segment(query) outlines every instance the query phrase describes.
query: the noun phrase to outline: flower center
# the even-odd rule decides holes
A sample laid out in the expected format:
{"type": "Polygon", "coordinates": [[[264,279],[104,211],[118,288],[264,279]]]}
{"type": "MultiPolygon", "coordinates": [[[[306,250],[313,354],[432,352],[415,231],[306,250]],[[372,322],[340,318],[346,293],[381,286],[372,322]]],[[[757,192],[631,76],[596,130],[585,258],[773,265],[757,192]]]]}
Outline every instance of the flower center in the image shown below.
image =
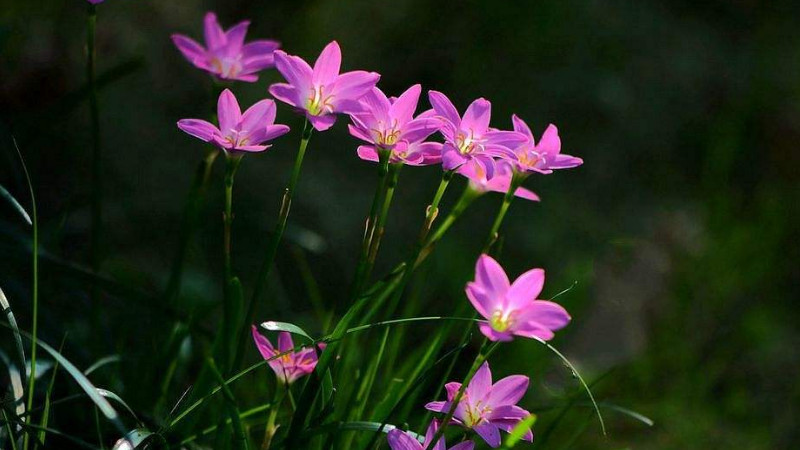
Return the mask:
{"type": "Polygon", "coordinates": [[[545,160],[544,156],[535,151],[527,151],[518,157],[519,162],[522,166],[531,168],[536,166],[537,164],[541,162],[543,163],[545,160]]]}
{"type": "Polygon", "coordinates": [[[330,95],[326,96],[324,93],[324,86],[319,86],[315,87],[312,87],[306,106],[307,111],[312,115],[317,116],[333,112],[333,106],[331,102],[334,96],[330,95]]]}
{"type": "Polygon", "coordinates": [[[506,311],[496,310],[492,315],[489,321],[489,325],[497,332],[503,332],[507,331],[514,325],[515,321],[516,311],[506,311]]]}
{"type": "Polygon", "coordinates": [[[459,151],[463,155],[473,153],[477,150],[481,150],[482,146],[481,142],[474,137],[472,130],[470,130],[468,135],[464,132],[460,130],[456,138],[456,145],[459,151]]]}
{"type": "Polygon", "coordinates": [[[479,401],[473,405],[468,402],[465,394],[465,396],[461,399],[464,404],[465,417],[464,415],[463,420],[466,427],[471,428],[479,424],[483,421],[485,416],[491,412],[491,408],[487,406],[483,406],[481,401],[479,401]]]}
{"type": "Polygon", "coordinates": [[[241,72],[242,66],[238,57],[233,58],[229,57],[222,57],[222,58],[214,56],[211,60],[210,63],[216,72],[223,78],[234,78],[241,72]]]}
{"type": "Polygon", "coordinates": [[[224,140],[229,145],[234,148],[248,145],[249,139],[249,133],[244,130],[230,130],[229,134],[225,136],[224,140]]]}
{"type": "Polygon", "coordinates": [[[384,127],[383,121],[379,123],[379,129],[370,129],[374,134],[375,142],[381,146],[393,146],[399,141],[400,131],[397,127],[397,121],[394,119],[390,127],[384,127]]]}

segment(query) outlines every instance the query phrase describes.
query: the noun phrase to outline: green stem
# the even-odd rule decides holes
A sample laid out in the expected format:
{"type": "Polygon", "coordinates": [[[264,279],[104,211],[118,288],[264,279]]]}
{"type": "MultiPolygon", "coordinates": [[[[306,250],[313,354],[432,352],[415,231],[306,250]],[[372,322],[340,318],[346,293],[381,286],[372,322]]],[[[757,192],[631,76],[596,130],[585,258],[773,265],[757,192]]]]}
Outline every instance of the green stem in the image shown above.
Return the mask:
{"type": "Polygon", "coordinates": [[[436,244],[459,218],[472,202],[483,194],[467,185],[462,194],[452,209],[428,239],[420,255],[415,263],[415,267],[419,265],[433,250],[436,244]]]}
{"type": "Polygon", "coordinates": [[[488,339],[484,338],[482,345],[474,361],[456,394],[447,413],[443,419],[439,428],[432,439],[428,444],[438,442],[443,435],[454,414],[456,409],[462,398],[467,387],[477,371],[490,355],[496,348],[498,344],[497,342],[490,345],[488,339]]]}
{"type": "Polygon", "coordinates": [[[164,299],[171,303],[179,298],[184,267],[189,246],[194,235],[200,212],[213,165],[220,152],[215,148],[209,148],[197,167],[184,210],[178,251],[176,255],[164,295],[164,299]]]}
{"type": "Polygon", "coordinates": [[[495,242],[496,242],[499,235],[499,230],[512,201],[514,199],[516,190],[524,180],[525,176],[520,174],[515,173],[512,178],[508,191],[504,194],[503,202],[496,216],[486,241],[482,250],[482,253],[488,253],[495,242]]]}
{"type": "MultiPolygon", "coordinates": [[[[26,410],[30,411],[33,406],[37,364],[38,314],[38,310],[39,304],[38,300],[39,276],[38,266],[39,252],[39,242],[37,205],[32,181],[23,157],[15,140],[13,141],[22,165],[28,186],[31,199],[32,237],[32,316],[31,339],[32,345],[30,355],[30,361],[31,371],[28,377],[27,406],[26,410]]],[[[25,433],[23,448],[28,449],[29,445],[30,433],[25,433]]],[[[29,426],[33,419],[31,417],[28,421],[29,426]]],[[[25,371],[24,366],[19,370],[25,371]]]]}
{"type": "Polygon", "coordinates": [[[236,351],[236,356],[233,367],[238,367],[241,363],[244,354],[243,350],[249,333],[248,324],[254,322],[257,306],[267,282],[272,267],[286,226],[294,192],[298,181],[306,149],[313,130],[311,124],[306,119],[298,151],[288,186],[285,190],[276,226],[268,245],[265,259],[261,266],[256,279],[256,284],[248,308],[245,321],[243,325],[236,351]]]}
{"type": "Polygon", "coordinates": [[[275,424],[278,412],[285,396],[289,389],[288,385],[286,385],[278,381],[277,384],[273,402],[270,411],[265,429],[265,434],[263,442],[261,446],[262,450],[269,450],[272,440],[277,432],[278,428],[275,424]]]}
{"type": "Polygon", "coordinates": [[[377,255],[385,229],[385,225],[390,207],[397,184],[400,170],[403,164],[392,164],[389,169],[386,189],[380,214],[377,221],[377,231],[373,237],[373,241],[371,245],[365,277],[365,281],[368,281],[374,266],[377,255]]]}
{"type": "Polygon", "coordinates": [[[230,360],[230,347],[228,339],[235,334],[235,322],[232,290],[233,274],[231,250],[231,240],[233,217],[232,204],[234,179],[243,156],[226,152],[226,171],[224,181],[224,191],[225,195],[223,219],[224,226],[223,239],[224,272],[223,287],[223,321],[222,325],[224,346],[223,357],[223,367],[227,367],[230,360]]]}
{"type": "Polygon", "coordinates": [[[389,169],[389,162],[391,151],[384,149],[379,149],[378,153],[379,157],[378,175],[378,179],[369,215],[366,224],[362,244],[361,253],[358,262],[351,292],[351,298],[356,298],[362,289],[364,284],[370,250],[376,227],[376,218],[381,201],[385,194],[386,188],[386,180],[389,169]]]}

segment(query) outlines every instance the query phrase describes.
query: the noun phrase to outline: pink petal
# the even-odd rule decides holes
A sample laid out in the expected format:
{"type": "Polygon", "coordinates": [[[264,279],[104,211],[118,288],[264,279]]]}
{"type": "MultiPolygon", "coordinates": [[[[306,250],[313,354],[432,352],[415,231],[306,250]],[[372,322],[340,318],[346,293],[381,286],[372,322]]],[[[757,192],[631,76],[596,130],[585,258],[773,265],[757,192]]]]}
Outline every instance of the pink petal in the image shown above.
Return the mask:
{"type": "Polygon", "coordinates": [[[522,274],[513,282],[506,295],[509,302],[508,307],[512,309],[516,309],[525,306],[537,298],[541,292],[545,281],[545,273],[543,269],[532,269],[522,274]]]}
{"type": "Polygon", "coordinates": [[[275,352],[273,347],[269,340],[258,332],[258,328],[254,325],[252,325],[251,328],[252,335],[256,345],[257,349],[264,359],[268,359],[274,356],[275,352]]]}
{"type": "Polygon", "coordinates": [[[519,186],[515,192],[515,196],[523,199],[538,202],[540,201],[540,197],[537,194],[530,190],[519,186]]]}
{"type": "MultiPolygon", "coordinates": [[[[429,425],[426,430],[426,435],[425,433],[423,448],[428,448],[431,444],[432,439],[435,435],[439,425],[439,422],[434,418],[429,425]]],[[[445,450],[445,443],[443,438],[440,438],[438,443],[434,444],[431,450],[445,450]]]]}
{"type": "Polygon", "coordinates": [[[322,51],[315,63],[313,70],[312,81],[315,85],[327,85],[333,82],[339,74],[341,62],[341,50],[337,41],[333,40],[322,51]]]}
{"type": "Polygon", "coordinates": [[[527,135],[513,131],[508,131],[496,130],[486,132],[483,136],[486,140],[486,144],[496,145],[512,149],[528,141],[527,135]]]}
{"type": "Polygon", "coordinates": [[[310,91],[312,84],[312,69],[304,60],[296,56],[289,55],[280,50],[275,50],[274,55],[276,68],[282,75],[295,89],[299,91],[299,95],[301,96],[310,91]]]}
{"type": "Polygon", "coordinates": [[[514,334],[520,336],[530,338],[537,338],[546,341],[552,339],[555,335],[553,331],[549,329],[542,327],[537,327],[534,322],[529,324],[525,324],[520,326],[520,328],[514,330],[514,334]]]}
{"type": "Polygon", "coordinates": [[[472,130],[476,136],[482,136],[488,129],[491,116],[491,103],[483,98],[479,98],[471,103],[465,112],[460,125],[461,130],[472,130]]]}
{"type": "Polygon", "coordinates": [[[505,405],[515,405],[526,393],[529,383],[529,377],[521,375],[511,375],[500,380],[492,386],[487,401],[492,408],[493,412],[499,407],[505,405]]]}
{"type": "Polygon", "coordinates": [[[302,105],[299,99],[297,90],[291,85],[283,83],[277,83],[270,86],[269,91],[272,96],[281,101],[295,107],[301,107],[302,105]]]}
{"type": "MultiPolygon", "coordinates": [[[[494,422],[499,421],[518,421],[531,415],[528,411],[516,405],[510,404],[506,404],[493,408],[489,416],[489,420],[494,422]]],[[[516,403],[518,399],[513,402],[516,403]]]]}
{"type": "Polygon", "coordinates": [[[402,129],[400,139],[406,140],[409,142],[417,142],[425,139],[434,133],[439,130],[440,122],[439,120],[432,118],[424,118],[420,119],[409,120],[402,129]]]}
{"type": "Polygon", "coordinates": [[[556,125],[550,124],[543,134],[538,145],[536,146],[536,150],[540,153],[547,153],[552,158],[560,152],[561,147],[561,143],[556,125]]]}
{"type": "Polygon", "coordinates": [[[274,101],[269,99],[265,99],[256,103],[246,110],[242,116],[239,125],[239,130],[253,133],[257,130],[266,128],[266,126],[274,123],[276,112],[276,107],[274,101]]]}
{"type": "Polygon", "coordinates": [[[171,38],[173,42],[186,59],[192,63],[197,65],[199,60],[202,69],[206,69],[207,65],[204,61],[206,57],[206,50],[198,43],[189,37],[177,34],[173,34],[171,38]]]}
{"type": "Polygon", "coordinates": [[[334,106],[345,100],[358,100],[373,88],[380,78],[379,74],[374,72],[358,71],[353,71],[339,75],[330,85],[331,94],[334,98],[333,99],[334,106]]]}
{"type": "Polygon", "coordinates": [[[571,318],[567,311],[560,305],[554,302],[542,300],[536,300],[523,312],[519,315],[518,320],[528,322],[534,322],[539,326],[547,328],[551,330],[557,330],[562,328],[570,322],[571,318]]]}
{"type": "Polygon", "coordinates": [[[206,46],[209,49],[215,49],[225,45],[226,41],[225,34],[218,21],[216,14],[212,12],[208,12],[204,18],[204,34],[206,46]]]}
{"type": "Polygon", "coordinates": [[[438,401],[433,401],[435,402],[430,402],[425,405],[425,409],[435,412],[446,413],[450,406],[450,402],[438,401]]]}
{"type": "Polygon", "coordinates": [[[513,114],[512,117],[513,131],[521,133],[528,137],[530,144],[535,144],[534,138],[532,132],[526,123],[520,118],[515,114],[513,114]]]}
{"type": "Polygon", "coordinates": [[[508,342],[513,340],[513,336],[510,331],[503,332],[499,332],[495,330],[489,325],[486,323],[479,323],[479,331],[486,337],[491,341],[496,342],[508,342]]]}
{"type": "Polygon", "coordinates": [[[272,140],[289,132],[290,128],[285,125],[280,124],[276,125],[263,125],[248,136],[249,140],[253,143],[261,143],[272,140]]]}
{"type": "Polygon", "coordinates": [[[490,296],[500,297],[504,296],[509,288],[510,284],[505,272],[498,262],[488,255],[482,254],[476,263],[475,274],[475,282],[490,296]]]}
{"type": "Polygon", "coordinates": [[[466,441],[457,444],[451,447],[450,450],[474,450],[474,442],[470,441],[466,441]]]}
{"type": "Polygon", "coordinates": [[[490,297],[483,288],[482,286],[474,282],[471,282],[467,284],[465,291],[469,300],[480,315],[487,319],[491,318],[492,314],[496,308],[499,302],[498,301],[503,297],[490,297]]]}
{"type": "Polygon", "coordinates": [[[491,423],[482,423],[472,428],[490,447],[496,448],[500,446],[501,440],[499,432],[497,426],[491,423]]]}
{"type": "Polygon", "coordinates": [[[395,428],[387,433],[387,440],[391,450],[422,450],[423,448],[418,441],[401,430],[395,428]]]}
{"type": "Polygon", "coordinates": [[[375,147],[371,146],[362,146],[357,147],[357,154],[360,159],[373,162],[379,162],[379,157],[375,147]]]}
{"type": "Polygon", "coordinates": [[[548,161],[547,167],[553,169],[566,169],[575,167],[579,166],[583,164],[583,159],[569,155],[557,154],[554,160],[548,161]]]}
{"type": "Polygon", "coordinates": [[[494,175],[495,164],[495,160],[491,157],[487,155],[479,154],[473,156],[473,160],[479,165],[486,175],[487,180],[491,180],[494,175]]]}
{"type": "Polygon", "coordinates": [[[293,350],[294,346],[293,339],[292,341],[291,333],[283,331],[279,333],[278,340],[278,350],[282,353],[293,350]]]}
{"type": "Polygon", "coordinates": [[[463,155],[454,147],[449,143],[445,143],[443,147],[442,154],[442,165],[445,170],[453,170],[458,168],[467,162],[468,158],[463,155]]]}
{"type": "Polygon", "coordinates": [[[330,114],[331,115],[317,116],[307,115],[307,118],[315,129],[318,131],[324,131],[328,129],[335,123],[336,119],[336,115],[330,114]]]}
{"type": "Polygon", "coordinates": [[[207,142],[213,141],[214,136],[220,135],[220,131],[213,125],[205,120],[195,119],[183,119],[177,122],[178,128],[190,135],[207,142]]]}
{"type": "Polygon", "coordinates": [[[417,84],[412,86],[397,98],[391,106],[389,114],[393,118],[397,120],[400,125],[402,125],[411,120],[416,109],[421,92],[421,84],[417,84]]]}
{"type": "Polygon", "coordinates": [[[390,123],[390,118],[389,113],[391,106],[391,104],[385,94],[378,87],[373,87],[361,98],[361,102],[365,105],[373,117],[374,122],[379,122],[390,123]]]}
{"type": "Polygon", "coordinates": [[[243,21],[230,28],[225,34],[226,36],[226,50],[232,54],[237,54],[241,52],[250,22],[248,21],[243,21]]]}
{"type": "Polygon", "coordinates": [[[260,40],[245,44],[242,48],[242,62],[244,69],[250,72],[254,72],[274,66],[274,51],[278,49],[280,45],[277,41],[265,40],[260,40]]]}
{"type": "Polygon", "coordinates": [[[430,103],[437,114],[457,127],[461,123],[461,118],[452,102],[441,92],[431,90],[428,94],[430,103]]]}
{"type": "MultiPolygon", "coordinates": [[[[511,433],[520,421],[520,419],[514,419],[510,420],[497,420],[493,422],[498,428],[509,433],[511,433]]],[[[532,443],[533,440],[533,432],[529,429],[523,434],[522,439],[532,443]]]]}
{"type": "Polygon", "coordinates": [[[237,100],[233,94],[229,89],[225,89],[220,95],[218,101],[218,106],[217,111],[220,130],[224,136],[232,130],[236,130],[241,118],[241,112],[237,100]]]}
{"type": "Polygon", "coordinates": [[[268,145],[241,145],[234,147],[233,150],[245,152],[250,152],[252,153],[261,152],[265,150],[271,146],[268,145]]]}
{"type": "Polygon", "coordinates": [[[469,397],[473,402],[482,400],[490,391],[492,384],[492,377],[488,362],[484,362],[477,371],[467,387],[466,392],[469,397]]]}
{"type": "Polygon", "coordinates": [[[448,382],[445,386],[446,393],[448,401],[452,401],[455,397],[462,384],[458,382],[448,382]]]}

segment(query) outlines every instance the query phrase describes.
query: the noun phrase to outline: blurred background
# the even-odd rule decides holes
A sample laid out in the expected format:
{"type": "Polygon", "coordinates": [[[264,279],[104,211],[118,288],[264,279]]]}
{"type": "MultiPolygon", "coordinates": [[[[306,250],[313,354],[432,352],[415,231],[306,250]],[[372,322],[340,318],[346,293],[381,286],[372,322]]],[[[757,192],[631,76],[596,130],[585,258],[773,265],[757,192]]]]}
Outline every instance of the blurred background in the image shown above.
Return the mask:
{"type": "MultiPolygon", "coordinates": [[[[137,362],[162,345],[173,321],[157,298],[166,283],[179,238],[182,209],[204,147],[175,128],[177,119],[209,115],[211,80],[184,60],[168,37],[175,31],[201,40],[203,13],[214,9],[225,27],[244,19],[252,20],[247,39],[274,38],[289,52],[312,60],[330,39],[341,43],[345,70],[366,69],[382,73],[380,88],[395,96],[414,83],[447,93],[461,111],[477,96],[492,100],[494,127],[509,128],[512,112],[524,118],[538,136],[550,122],[559,126],[564,152],[584,158],[582,168],[532,178],[525,184],[541,196],[541,203],[515,202],[504,225],[505,243],[500,260],[513,277],[533,266],[547,269],[546,298],[575,285],[558,299],[573,315],[573,323],[552,341],[583,371],[600,401],[639,412],[656,422],[651,428],[611,408],[605,410],[610,435],[603,437],[582,396],[562,421],[549,395],[571,382],[568,371],[537,344],[516,342],[493,357],[496,376],[526,372],[535,382],[527,407],[540,416],[534,430],[548,434],[548,448],[639,449],[789,449],[800,443],[799,291],[800,153],[800,5],[790,1],[442,1],[184,1],[110,0],[99,6],[97,29],[103,177],[102,277],[109,281],[94,310],[89,302],[88,247],[91,145],[85,89],[85,2],[0,0],[0,183],[23,204],[29,205],[26,185],[10,137],[16,137],[35,182],[43,245],[41,338],[55,346],[67,335],[63,351],[81,368],[111,352],[137,362]],[[91,332],[91,316],[99,316],[101,335],[91,332]]],[[[325,327],[309,302],[309,277],[313,277],[325,304],[343,313],[375,182],[376,167],[355,157],[356,144],[341,118],[333,130],[312,137],[289,222],[289,231],[270,284],[269,304],[258,317],[296,322],[319,336],[325,327]]],[[[303,122],[284,105],[279,105],[278,121],[293,128],[266,153],[247,156],[237,176],[234,197],[234,265],[246,288],[252,286],[287,181],[303,122]]],[[[413,286],[429,308],[415,314],[453,314],[464,306],[463,288],[502,197],[488,194],[475,203],[443,241],[413,286]]],[[[221,295],[222,163],[216,162],[197,237],[192,241],[180,309],[202,311],[213,325],[221,295]]],[[[440,177],[440,168],[403,169],[376,273],[382,274],[407,255],[440,177]]],[[[0,282],[25,329],[30,322],[29,229],[6,202],[0,202],[0,282]]],[[[267,87],[281,76],[271,69],[253,84],[238,83],[231,87],[244,105],[267,97],[267,87]]],[[[132,364],[114,385],[129,402],[147,410],[147,396],[120,381],[143,368],[132,364]]],[[[464,181],[459,179],[443,201],[451,207],[464,181]]]]}

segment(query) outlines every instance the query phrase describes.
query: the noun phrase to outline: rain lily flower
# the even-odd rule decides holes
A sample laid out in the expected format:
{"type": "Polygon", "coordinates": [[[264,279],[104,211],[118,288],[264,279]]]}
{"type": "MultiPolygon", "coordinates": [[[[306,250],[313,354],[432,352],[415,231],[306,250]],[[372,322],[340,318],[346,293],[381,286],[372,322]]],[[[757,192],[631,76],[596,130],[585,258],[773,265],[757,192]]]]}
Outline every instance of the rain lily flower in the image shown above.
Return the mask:
{"type": "Polygon", "coordinates": [[[204,19],[205,47],[189,37],[178,34],[173,34],[171,39],[184,56],[195,66],[210,73],[223,80],[236,80],[250,82],[254,82],[258,80],[257,72],[274,66],[273,52],[281,45],[277,42],[270,40],[259,40],[244,44],[244,41],[250,21],[243,21],[227,30],[223,30],[213,12],[208,12],[204,19]]]}
{"type": "MultiPolygon", "coordinates": [[[[474,162],[466,163],[456,171],[470,180],[470,186],[478,192],[483,193],[490,191],[494,192],[507,193],[510,188],[511,182],[514,175],[512,166],[506,160],[496,162],[496,167],[494,175],[491,179],[487,179],[485,171],[482,166],[474,162]]],[[[514,192],[514,196],[532,201],[540,201],[539,196],[532,191],[522,187],[518,187],[514,192]]]]}
{"type": "Polygon", "coordinates": [[[476,311],[488,321],[479,325],[480,331],[492,341],[510,341],[514,335],[545,340],[551,339],[556,331],[567,325],[571,318],[563,307],[554,302],[536,299],[543,289],[545,274],[543,269],[532,269],[519,276],[512,284],[501,266],[489,256],[484,254],[479,257],[476,266],[475,281],[468,283],[466,287],[466,294],[476,311]]]}
{"type": "Polygon", "coordinates": [[[353,124],[348,126],[351,135],[371,144],[358,146],[358,154],[361,159],[372,161],[379,161],[378,149],[391,150],[390,162],[417,166],[437,163],[440,159],[442,144],[433,142],[422,142],[439,129],[439,120],[433,117],[433,110],[426,111],[416,118],[413,117],[416,109],[421,91],[421,87],[418,83],[407,90],[397,98],[389,98],[377,87],[372,88],[362,99],[363,111],[350,114],[353,124]]]}
{"type": "MultiPolygon", "coordinates": [[[[513,375],[502,379],[492,385],[492,377],[488,362],[484,362],[478,370],[466,388],[455,410],[452,421],[457,424],[473,430],[491,447],[498,447],[501,442],[499,430],[509,432],[522,420],[529,416],[529,412],[516,405],[526,392],[529,382],[528,377],[521,375],[513,375]]],[[[447,414],[458,391],[461,387],[461,383],[451,382],[445,385],[448,400],[431,402],[425,406],[427,410],[447,414]]],[[[522,439],[532,441],[533,437],[532,433],[529,429],[522,439]]]]}
{"type": "Polygon", "coordinates": [[[279,381],[287,384],[291,384],[298,379],[313,372],[318,360],[317,354],[315,348],[305,348],[297,352],[292,352],[294,345],[290,332],[280,332],[278,338],[278,345],[277,350],[267,338],[260,334],[256,326],[252,325],[252,333],[257,349],[265,360],[272,358],[281,353],[290,352],[267,362],[275,373],[279,381]]]}
{"type": "Polygon", "coordinates": [[[86,0],[90,3],[93,4],[97,4],[101,3],[106,0],[86,0]]]}
{"type": "Polygon", "coordinates": [[[274,101],[269,99],[262,100],[253,105],[242,114],[238,103],[231,90],[225,89],[221,94],[218,100],[218,112],[219,128],[208,122],[200,119],[181,119],[177,124],[179,128],[188,134],[204,141],[209,142],[227,151],[256,152],[263,151],[271,146],[263,143],[289,132],[289,127],[285,125],[275,124],[276,108],[274,101]]]}
{"type": "MultiPolygon", "coordinates": [[[[391,450],[423,450],[427,448],[430,450],[447,450],[445,440],[442,436],[436,445],[430,446],[431,442],[439,426],[439,422],[434,419],[427,429],[424,443],[420,444],[416,438],[405,432],[397,428],[393,429],[387,433],[387,438],[389,446],[391,450]]],[[[474,450],[474,443],[471,441],[465,441],[450,447],[450,450],[474,450]]]]}
{"type": "Polygon", "coordinates": [[[275,98],[288,104],[304,114],[316,130],[325,131],[335,123],[337,113],[349,114],[362,110],[359,100],[373,88],[381,76],[375,72],[355,71],[340,74],[341,52],[338,42],[332,41],[322,51],[315,63],[313,69],[303,59],[279,51],[275,52],[275,66],[288,83],[278,83],[270,86],[269,91],[275,98]]]}
{"type": "Polygon", "coordinates": [[[561,143],[556,126],[551,123],[546,129],[537,145],[530,129],[524,121],[514,114],[512,118],[514,130],[527,136],[526,142],[514,149],[516,156],[515,167],[522,172],[528,172],[533,171],[544,174],[550,174],[555,169],[565,169],[577,167],[583,164],[583,159],[561,153],[561,143]]]}
{"type": "Polygon", "coordinates": [[[448,170],[453,170],[472,160],[481,165],[489,180],[493,177],[495,164],[494,157],[508,158],[514,156],[510,149],[522,144],[526,140],[526,136],[512,131],[502,131],[490,128],[489,124],[491,115],[491,103],[483,98],[479,98],[471,103],[462,117],[448,98],[442,93],[435,91],[429,91],[429,99],[436,113],[442,122],[441,132],[445,139],[442,155],[443,169],[448,170]]]}

